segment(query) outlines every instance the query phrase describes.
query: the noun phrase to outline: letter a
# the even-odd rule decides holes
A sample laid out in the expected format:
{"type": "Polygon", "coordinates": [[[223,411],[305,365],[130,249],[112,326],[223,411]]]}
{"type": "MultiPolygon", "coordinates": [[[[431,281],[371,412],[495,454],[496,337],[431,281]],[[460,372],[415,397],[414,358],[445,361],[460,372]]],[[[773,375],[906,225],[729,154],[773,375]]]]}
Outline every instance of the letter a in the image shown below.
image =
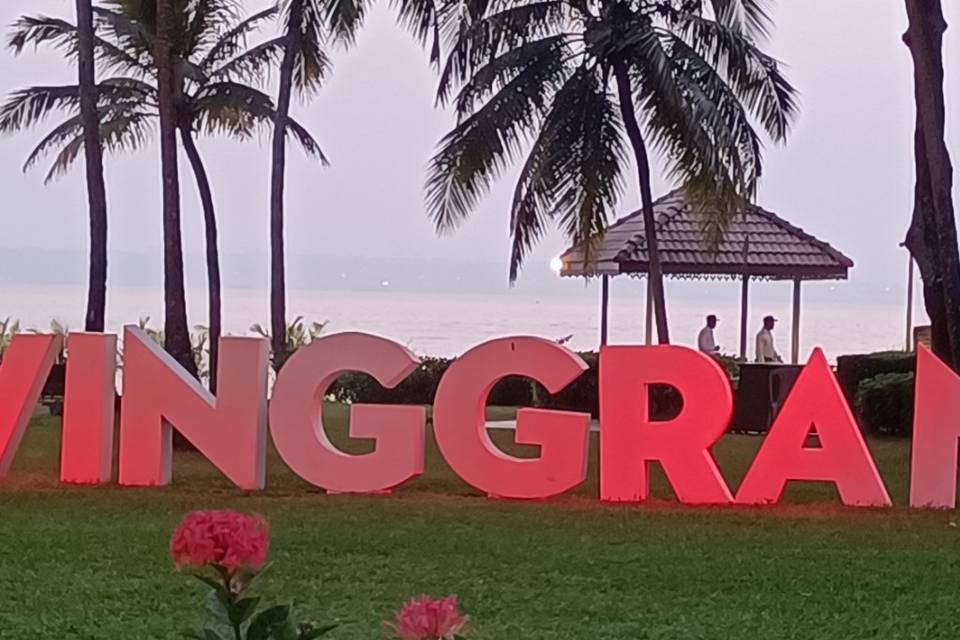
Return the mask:
{"type": "Polygon", "coordinates": [[[383,493],[423,473],[425,411],[424,407],[381,405],[352,405],[350,413],[350,437],[376,439],[376,451],[363,455],[353,455],[338,450],[327,436],[322,423],[323,401],[329,387],[343,374],[354,371],[367,373],[387,388],[395,387],[417,367],[419,360],[401,345],[379,337],[358,333],[343,333],[319,339],[296,351],[284,365],[278,376],[270,406],[270,429],[278,454],[294,472],[308,482],[333,493],[383,493]]]}
{"type": "Polygon", "coordinates": [[[822,351],[815,349],[808,363],[803,369],[738,490],[736,502],[740,504],[776,504],[781,498],[788,480],[833,482],[844,505],[854,506],[891,507],[891,501],[864,440],[822,351]],[[820,442],[820,448],[809,448],[804,445],[814,427],[820,442]]]}
{"type": "Polygon", "coordinates": [[[687,348],[674,346],[637,347],[602,347],[600,359],[600,492],[602,501],[635,502],[647,499],[649,493],[648,462],[660,462],[680,502],[687,504],[728,504],[733,499],[709,450],[726,432],[732,413],[732,394],[726,375],[712,358],[687,348]],[[679,391],[683,399],[683,407],[679,415],[670,421],[651,421],[649,414],[649,387],[656,384],[668,385],[679,391]]]}
{"type": "Polygon", "coordinates": [[[120,435],[119,484],[130,486],[167,485],[171,479],[173,428],[177,430],[238,487],[249,490],[263,488],[265,482],[266,428],[266,388],[268,343],[264,338],[221,338],[218,371],[218,393],[216,398],[138,327],[126,327],[124,343],[124,372],[120,435]]]}
{"type": "Polygon", "coordinates": [[[0,477],[6,476],[58,353],[61,345],[61,337],[43,334],[18,334],[13,337],[0,364],[0,427],[0,477]]]}
{"type": "Polygon", "coordinates": [[[910,488],[910,507],[955,508],[957,503],[958,443],[960,436],[960,378],[933,354],[924,347],[919,347],[917,354],[917,364],[910,488]]]}
{"type": "Polygon", "coordinates": [[[515,337],[490,341],[476,347],[454,361],[441,380],[434,404],[434,430],[438,446],[449,465],[463,480],[492,497],[523,499],[547,498],[564,492],[583,482],[586,474],[590,415],[581,413],[524,409],[518,412],[516,426],[516,443],[540,446],[540,457],[523,459],[507,455],[492,442],[486,429],[485,408],[487,397],[496,383],[508,375],[525,376],[543,384],[549,392],[555,393],[580,376],[588,367],[575,353],[549,340],[531,337],[515,337]]]}

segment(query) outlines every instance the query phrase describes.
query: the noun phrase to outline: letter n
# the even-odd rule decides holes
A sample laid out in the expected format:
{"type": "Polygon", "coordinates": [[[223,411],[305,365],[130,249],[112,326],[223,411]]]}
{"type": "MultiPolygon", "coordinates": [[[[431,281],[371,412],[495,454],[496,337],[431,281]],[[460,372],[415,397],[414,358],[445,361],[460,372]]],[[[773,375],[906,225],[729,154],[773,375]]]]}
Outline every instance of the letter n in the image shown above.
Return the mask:
{"type": "Polygon", "coordinates": [[[914,418],[910,486],[910,507],[956,508],[957,503],[958,443],[960,436],[960,378],[926,348],[920,347],[917,353],[914,418]]]}
{"type": "Polygon", "coordinates": [[[779,502],[788,480],[833,482],[844,505],[854,506],[889,507],[891,502],[864,440],[822,351],[816,349],[801,373],[738,490],[736,503],[741,504],[771,504],[779,502]],[[806,441],[814,428],[818,437],[820,447],[806,447],[806,441]]]}
{"type": "Polygon", "coordinates": [[[62,337],[43,334],[30,335],[19,334],[14,336],[0,363],[0,477],[6,476],[26,429],[60,348],[62,337]]]}
{"type": "Polygon", "coordinates": [[[220,343],[217,398],[213,396],[140,329],[127,326],[124,341],[124,373],[120,433],[119,483],[128,486],[166,485],[171,479],[173,427],[179,432],[236,485],[244,489],[261,489],[265,484],[267,341],[261,338],[223,338],[220,343]]]}

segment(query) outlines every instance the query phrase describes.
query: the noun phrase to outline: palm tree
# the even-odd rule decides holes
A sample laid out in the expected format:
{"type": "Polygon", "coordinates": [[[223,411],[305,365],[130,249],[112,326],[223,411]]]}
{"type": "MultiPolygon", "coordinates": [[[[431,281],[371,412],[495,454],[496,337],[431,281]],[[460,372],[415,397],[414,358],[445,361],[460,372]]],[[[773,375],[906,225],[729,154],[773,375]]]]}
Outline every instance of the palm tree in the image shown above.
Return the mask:
{"type": "MultiPolygon", "coordinates": [[[[269,9],[239,20],[234,0],[187,4],[176,32],[192,34],[176,39],[173,53],[177,69],[175,92],[176,129],[195,177],[204,214],[209,302],[210,371],[216,371],[218,342],[221,332],[221,285],[216,218],[213,191],[195,139],[199,133],[223,134],[243,140],[273,123],[275,110],[271,98],[251,84],[261,81],[281,49],[277,39],[247,48],[246,41],[252,32],[277,15],[277,9],[269,9]]],[[[149,12],[136,2],[111,2],[111,8],[96,10],[97,25],[103,34],[95,39],[101,66],[125,74],[104,79],[100,85],[100,118],[103,143],[111,152],[139,148],[148,141],[158,113],[159,93],[152,61],[158,38],[149,12]]],[[[33,125],[54,109],[75,110],[76,86],[58,87],[34,87],[16,92],[0,110],[0,132],[33,125]]],[[[27,169],[48,153],[57,153],[47,181],[54,179],[72,166],[81,142],[76,118],[69,118],[44,139],[27,160],[27,169]]],[[[16,23],[10,42],[17,53],[29,44],[46,43],[69,48],[75,39],[74,27],[58,19],[24,17],[16,23]]],[[[291,120],[287,127],[309,155],[323,159],[318,144],[300,124],[291,120]]],[[[215,390],[216,377],[210,376],[211,387],[215,390]]]]}
{"type": "Polygon", "coordinates": [[[915,153],[916,177],[914,212],[905,243],[919,267],[923,282],[925,307],[931,320],[932,346],[935,353],[956,371],[960,372],[960,255],[952,195],[953,170],[945,138],[945,119],[943,49],[943,37],[946,26],[940,0],[906,0],[909,25],[903,39],[911,51],[915,72],[914,86],[916,105],[915,153]]]}
{"type": "Polygon", "coordinates": [[[770,25],[761,0],[601,0],[593,4],[578,0],[525,0],[493,2],[482,15],[454,34],[439,83],[438,102],[454,104],[458,123],[443,139],[428,171],[427,206],[439,232],[452,231],[462,222],[508,164],[525,154],[511,209],[511,281],[516,279],[525,256],[552,223],[589,252],[592,244],[603,233],[621,197],[629,143],[637,170],[649,258],[649,275],[660,342],[667,343],[669,338],[650,182],[649,144],[659,151],[667,163],[670,176],[684,184],[691,197],[720,211],[707,232],[716,238],[743,200],[753,198],[762,167],[761,143],[754,128],[754,120],[777,142],[784,140],[796,111],[795,92],[781,73],[777,62],[757,47],[770,25]]]}
{"type": "MultiPolygon", "coordinates": [[[[372,5],[373,0],[283,0],[284,31],[278,40],[284,53],[280,62],[276,118],[273,131],[270,207],[271,289],[271,331],[274,368],[280,368],[289,354],[285,333],[291,325],[286,321],[285,229],[285,186],[287,125],[294,92],[309,97],[316,93],[330,68],[330,62],[325,51],[326,44],[352,45],[372,5]]],[[[439,61],[441,31],[455,28],[463,18],[480,15],[488,0],[467,0],[461,3],[450,0],[397,0],[398,22],[412,32],[423,46],[431,41],[431,61],[439,61]]]]}
{"type": "Polygon", "coordinates": [[[78,77],[80,112],[83,127],[89,218],[90,248],[87,306],[84,329],[91,332],[102,332],[105,328],[107,272],[107,206],[104,179],[102,151],[99,138],[99,124],[95,70],[94,30],[91,0],[76,0],[78,77]]]}

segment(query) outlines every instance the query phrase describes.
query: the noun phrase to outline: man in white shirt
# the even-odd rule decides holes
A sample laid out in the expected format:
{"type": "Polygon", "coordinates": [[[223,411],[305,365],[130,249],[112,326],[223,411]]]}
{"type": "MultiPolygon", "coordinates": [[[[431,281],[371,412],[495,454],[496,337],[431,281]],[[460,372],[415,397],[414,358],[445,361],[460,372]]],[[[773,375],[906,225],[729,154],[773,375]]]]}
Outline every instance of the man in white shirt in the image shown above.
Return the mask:
{"type": "Polygon", "coordinates": [[[718,320],[716,316],[711,314],[706,317],[706,325],[700,331],[697,338],[698,348],[700,352],[710,355],[717,355],[720,350],[715,341],[714,333],[718,320]]]}
{"type": "Polygon", "coordinates": [[[776,350],[772,333],[776,320],[773,316],[766,316],[763,321],[763,327],[756,337],[756,362],[761,363],[781,363],[782,359],[776,350]]]}

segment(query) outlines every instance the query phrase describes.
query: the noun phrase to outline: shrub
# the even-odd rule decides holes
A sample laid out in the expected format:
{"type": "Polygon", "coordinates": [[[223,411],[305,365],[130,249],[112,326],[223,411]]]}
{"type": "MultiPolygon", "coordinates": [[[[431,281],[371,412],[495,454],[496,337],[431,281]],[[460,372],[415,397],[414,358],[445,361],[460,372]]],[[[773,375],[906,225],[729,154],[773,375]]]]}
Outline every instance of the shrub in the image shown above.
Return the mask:
{"type": "Polygon", "coordinates": [[[853,406],[856,402],[860,385],[866,380],[882,374],[895,373],[911,373],[915,371],[915,354],[896,351],[842,356],[837,359],[837,377],[842,390],[849,404],[853,406]]]}
{"type": "Polygon", "coordinates": [[[883,373],[860,382],[855,405],[859,424],[866,433],[894,436],[908,436],[912,434],[914,399],[914,373],[883,373]]]}

